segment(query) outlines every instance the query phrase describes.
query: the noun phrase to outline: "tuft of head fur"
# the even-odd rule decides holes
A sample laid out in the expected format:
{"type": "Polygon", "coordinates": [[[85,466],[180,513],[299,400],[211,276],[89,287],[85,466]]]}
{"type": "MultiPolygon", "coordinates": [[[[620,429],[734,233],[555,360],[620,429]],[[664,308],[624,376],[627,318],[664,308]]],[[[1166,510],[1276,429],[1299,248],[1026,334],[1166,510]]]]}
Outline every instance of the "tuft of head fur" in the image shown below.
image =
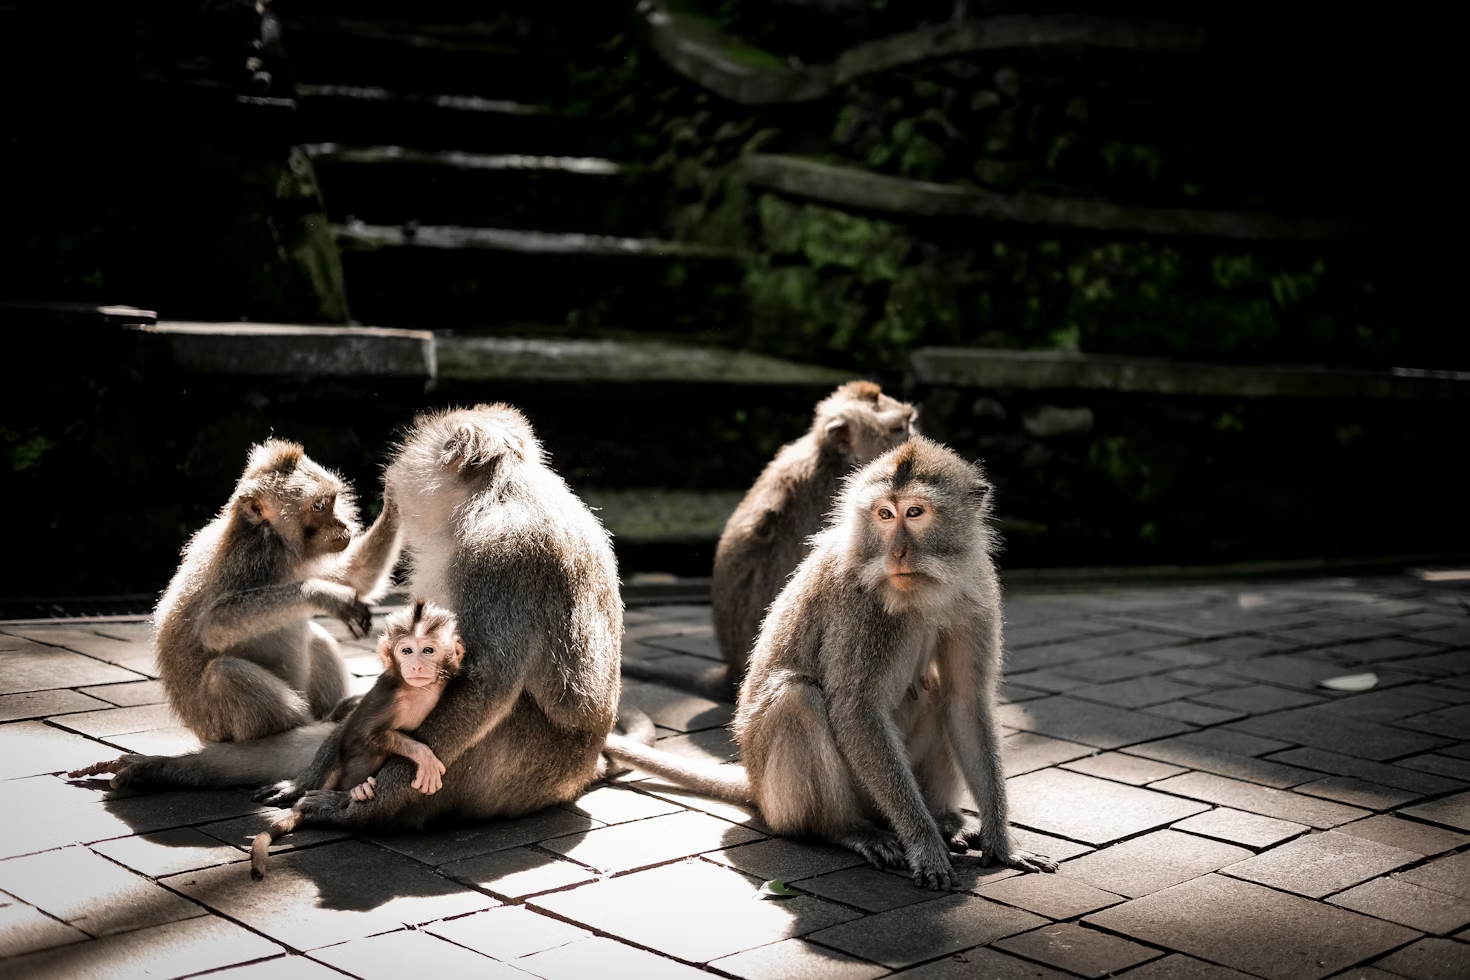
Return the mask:
{"type": "Polygon", "coordinates": [[[390,615],[385,622],[385,634],[389,645],[410,636],[422,637],[445,631],[453,632],[456,626],[456,617],[449,610],[423,599],[417,599],[413,604],[390,615]]]}

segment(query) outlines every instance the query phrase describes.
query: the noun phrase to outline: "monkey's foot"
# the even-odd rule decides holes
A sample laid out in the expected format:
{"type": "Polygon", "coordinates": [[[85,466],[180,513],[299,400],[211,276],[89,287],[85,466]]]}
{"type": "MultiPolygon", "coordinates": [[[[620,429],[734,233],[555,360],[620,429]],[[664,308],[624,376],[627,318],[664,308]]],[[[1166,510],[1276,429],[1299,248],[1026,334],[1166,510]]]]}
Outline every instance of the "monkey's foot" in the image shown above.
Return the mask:
{"type": "Polygon", "coordinates": [[[122,758],[110,761],[100,762],[84,768],[67,772],[67,777],[73,779],[108,773],[117,773],[126,765],[122,758]]]}
{"type": "Polygon", "coordinates": [[[295,809],[301,814],[300,820],[302,824],[312,824],[332,826],[343,825],[346,810],[353,801],[349,793],[335,790],[312,790],[305,793],[295,805],[295,809]]]}
{"type": "Polygon", "coordinates": [[[963,853],[980,845],[983,827],[979,819],[968,814],[952,811],[936,815],[936,820],[941,836],[945,838],[950,850],[956,853],[963,853]]]}
{"type": "Polygon", "coordinates": [[[982,865],[998,864],[1024,871],[1053,873],[1058,870],[1058,863],[1048,857],[1016,848],[1012,848],[1006,856],[1000,856],[989,849],[985,850],[981,860],[982,865]]]}
{"type": "Polygon", "coordinates": [[[116,790],[133,783],[162,782],[161,775],[172,760],[170,757],[152,757],[133,754],[127,754],[116,760],[115,768],[103,769],[115,773],[109,784],[110,788],[116,790]]]}
{"type": "Polygon", "coordinates": [[[880,869],[904,869],[908,867],[903,847],[896,835],[872,826],[853,829],[836,842],[842,846],[854,851],[863,857],[874,867],[880,869]]]}
{"type": "Polygon", "coordinates": [[[298,787],[294,780],[285,780],[259,788],[251,794],[252,801],[261,802],[273,807],[289,808],[295,804],[301,797],[304,791],[298,787]]]}
{"type": "Polygon", "coordinates": [[[930,844],[916,846],[911,850],[908,860],[912,880],[917,887],[943,891],[951,891],[958,887],[947,850],[937,841],[930,844]]]}

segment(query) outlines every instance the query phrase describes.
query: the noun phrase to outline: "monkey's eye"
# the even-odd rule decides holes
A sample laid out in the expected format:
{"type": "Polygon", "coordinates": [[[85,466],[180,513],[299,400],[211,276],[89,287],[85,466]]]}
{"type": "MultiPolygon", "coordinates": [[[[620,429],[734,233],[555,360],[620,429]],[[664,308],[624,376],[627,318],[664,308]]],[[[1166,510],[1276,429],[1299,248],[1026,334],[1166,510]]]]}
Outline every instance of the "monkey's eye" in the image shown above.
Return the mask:
{"type": "Polygon", "coordinates": [[[435,653],[435,649],[431,646],[425,646],[422,650],[423,656],[431,656],[435,653]]]}
{"type": "Polygon", "coordinates": [[[880,519],[885,521],[893,519],[894,515],[892,511],[887,508],[880,508],[878,511],[878,515],[880,519]]]}
{"type": "Polygon", "coordinates": [[[907,427],[904,425],[899,425],[891,428],[890,431],[892,434],[899,435],[903,434],[907,431],[907,427]]]}
{"type": "Polygon", "coordinates": [[[403,657],[412,656],[413,650],[412,646],[406,646],[401,649],[400,653],[403,657]]]}
{"type": "Polygon", "coordinates": [[[910,518],[915,518],[921,516],[923,512],[923,508],[918,506],[912,506],[906,510],[906,516],[910,518]]]}

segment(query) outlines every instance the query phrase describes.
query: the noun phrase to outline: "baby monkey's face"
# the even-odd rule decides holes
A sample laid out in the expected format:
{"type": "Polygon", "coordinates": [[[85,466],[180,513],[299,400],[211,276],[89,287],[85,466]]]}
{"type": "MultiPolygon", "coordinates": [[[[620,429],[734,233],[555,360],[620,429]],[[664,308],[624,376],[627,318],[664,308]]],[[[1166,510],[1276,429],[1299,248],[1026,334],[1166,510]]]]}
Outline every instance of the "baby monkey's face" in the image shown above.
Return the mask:
{"type": "Polygon", "coordinates": [[[384,638],[380,651],[383,656],[385,669],[395,672],[407,686],[417,688],[426,687],[445,680],[457,672],[464,651],[456,634],[446,631],[436,631],[425,634],[401,634],[384,638]]]}

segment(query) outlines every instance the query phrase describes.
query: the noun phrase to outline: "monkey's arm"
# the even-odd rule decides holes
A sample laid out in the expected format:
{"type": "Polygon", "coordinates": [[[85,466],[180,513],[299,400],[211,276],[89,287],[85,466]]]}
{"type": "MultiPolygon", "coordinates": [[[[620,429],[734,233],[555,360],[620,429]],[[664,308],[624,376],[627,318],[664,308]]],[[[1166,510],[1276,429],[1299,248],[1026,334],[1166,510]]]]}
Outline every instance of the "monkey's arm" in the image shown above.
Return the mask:
{"type": "Polygon", "coordinates": [[[447,768],[429,746],[394,729],[386,729],[377,733],[372,740],[374,747],[385,754],[401,756],[415,763],[417,770],[412,786],[420,792],[430,796],[442,787],[442,776],[447,768]]]}
{"type": "Polygon", "coordinates": [[[351,587],[363,598],[376,598],[386,590],[393,565],[399,552],[401,540],[397,502],[386,490],[383,511],[368,531],[351,542],[343,555],[340,568],[331,578],[351,587]]]}
{"type": "Polygon", "coordinates": [[[340,619],[360,635],[365,635],[371,626],[371,613],[350,586],[321,579],[299,581],[228,593],[202,614],[199,636],[207,650],[222,651],[250,638],[274,631],[318,609],[340,619]]]}

